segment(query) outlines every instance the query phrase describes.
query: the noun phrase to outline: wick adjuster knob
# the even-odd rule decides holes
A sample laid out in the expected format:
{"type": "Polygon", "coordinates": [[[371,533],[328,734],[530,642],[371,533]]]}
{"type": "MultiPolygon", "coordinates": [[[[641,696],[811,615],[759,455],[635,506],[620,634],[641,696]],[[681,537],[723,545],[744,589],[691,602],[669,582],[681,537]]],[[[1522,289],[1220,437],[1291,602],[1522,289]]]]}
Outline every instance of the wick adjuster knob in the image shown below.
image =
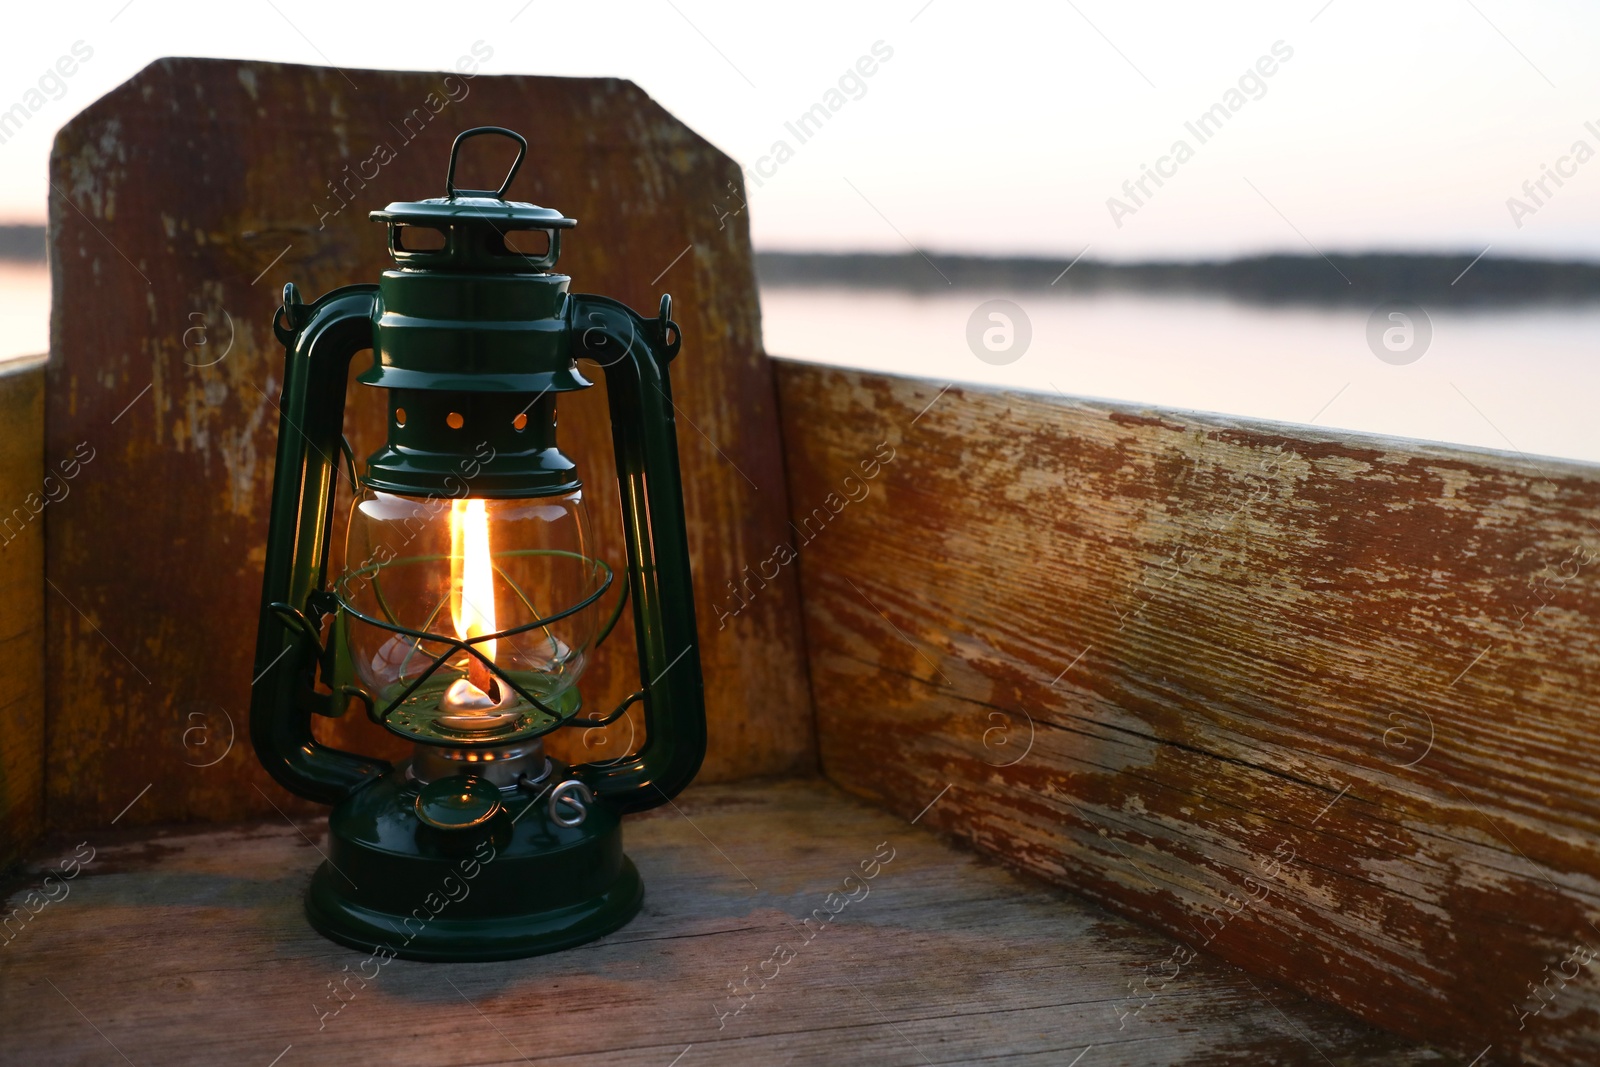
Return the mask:
{"type": "Polygon", "coordinates": [[[551,792],[548,802],[548,813],[551,820],[564,827],[577,827],[587,819],[588,809],[594,799],[591,790],[579,779],[574,778],[561,783],[551,792]]]}

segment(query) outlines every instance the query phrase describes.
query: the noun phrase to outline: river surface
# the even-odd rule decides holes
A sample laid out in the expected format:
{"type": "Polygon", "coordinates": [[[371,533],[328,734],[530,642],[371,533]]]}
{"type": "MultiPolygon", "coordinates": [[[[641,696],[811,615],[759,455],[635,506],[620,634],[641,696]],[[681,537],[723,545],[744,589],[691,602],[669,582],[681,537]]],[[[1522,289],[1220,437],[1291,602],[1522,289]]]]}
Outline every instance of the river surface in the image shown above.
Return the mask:
{"type": "MultiPolygon", "coordinates": [[[[1215,299],[1168,296],[953,293],[926,296],[891,292],[768,288],[762,294],[765,341],[770,354],[936,379],[1207,411],[1600,463],[1600,304],[1505,311],[1430,310],[1431,340],[1419,357],[1404,365],[1381,360],[1367,342],[1371,309],[1270,308],[1215,299]],[[1023,310],[1032,336],[1021,356],[999,366],[978,358],[968,336],[969,322],[978,306],[993,298],[1009,299],[1023,310]]],[[[1013,354],[1020,332],[1013,323],[1011,352],[989,353],[991,360],[1013,354]]],[[[1003,331],[1005,324],[983,317],[980,326],[1003,331]]],[[[1413,322],[1410,342],[1415,346],[1422,329],[1413,322]]]]}
{"type": "Polygon", "coordinates": [[[50,284],[48,270],[44,267],[0,261],[0,360],[46,352],[48,345],[48,326],[50,303],[50,284]]]}
{"type": "MultiPolygon", "coordinates": [[[[774,355],[956,382],[1119,400],[1452,443],[1600,463],[1600,305],[1498,311],[1430,310],[1431,339],[1420,356],[1402,365],[1380,359],[1368,344],[1369,309],[1268,308],[1213,299],[1169,296],[959,292],[923,295],[887,291],[767,287],[761,294],[766,349],[774,355]],[[992,352],[982,342],[985,328],[996,347],[1006,342],[1005,323],[979,315],[976,347],[996,362],[979,359],[968,333],[975,310],[989,299],[1010,299],[1020,310],[1031,337],[1022,350],[1020,321],[1011,322],[1010,351],[992,352]]],[[[0,263],[0,359],[45,351],[48,337],[49,279],[43,266],[0,263]]]]}

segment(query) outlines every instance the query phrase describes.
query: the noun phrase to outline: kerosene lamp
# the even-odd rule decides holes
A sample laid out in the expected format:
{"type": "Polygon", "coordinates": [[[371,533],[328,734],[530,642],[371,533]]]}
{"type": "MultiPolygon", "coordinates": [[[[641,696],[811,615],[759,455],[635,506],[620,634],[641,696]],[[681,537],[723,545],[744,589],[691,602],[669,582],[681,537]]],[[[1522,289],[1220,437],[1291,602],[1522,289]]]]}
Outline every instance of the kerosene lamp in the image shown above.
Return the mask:
{"type": "Polygon", "coordinates": [[[605,297],[569,293],[570,277],[554,272],[562,232],[577,224],[557,211],[504,198],[528,151],[522,136],[495,126],[466,130],[452,145],[444,197],[391,204],[369,217],[386,224],[393,265],[376,284],[343,286],[306,305],[290,284],[273,324],[286,358],[251,712],[251,735],[259,760],[284,788],[332,807],[327,858],[311,879],[306,908],[313,927],[339,943],[429,961],[506,959],[568,948],[619,928],[639,910],[643,884],[622,849],[620,815],[665,803],[691,781],[705,753],[703,694],[668,366],[682,341],[665,295],[653,320],[605,297]],[[605,374],[627,560],[621,588],[595,550],[578,469],[556,446],[556,403],[560,394],[589,387],[577,360],[591,359],[605,374]],[[640,686],[608,714],[585,714],[578,679],[631,596],[640,686]],[[546,754],[543,739],[555,729],[605,726],[641,704],[646,738],[632,756],[570,767],[546,754]],[[387,391],[387,439],[359,472],[343,430],[347,370],[356,353],[371,348],[374,362],[357,380],[387,391]],[[415,747],[399,765],[322,745],[312,734],[313,715],[341,715],[352,706],[415,747]],[[454,172],[463,143],[482,134],[515,139],[517,158],[497,192],[456,189],[454,172]],[[328,576],[336,487],[347,476],[354,490],[342,574],[328,576]]]}

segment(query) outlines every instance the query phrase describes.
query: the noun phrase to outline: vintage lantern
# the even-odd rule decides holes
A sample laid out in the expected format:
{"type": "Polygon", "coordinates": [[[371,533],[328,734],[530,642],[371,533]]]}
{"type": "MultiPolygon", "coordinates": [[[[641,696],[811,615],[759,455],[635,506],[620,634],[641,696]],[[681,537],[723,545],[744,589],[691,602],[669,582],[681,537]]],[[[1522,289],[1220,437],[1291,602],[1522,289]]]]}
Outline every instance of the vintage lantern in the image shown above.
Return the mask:
{"type": "Polygon", "coordinates": [[[308,306],[289,284],[274,323],[286,360],[251,714],[251,736],[259,759],[280,785],[333,807],[326,861],[313,876],[306,905],[312,926],[335,941],[415,959],[487,961],[559,950],[613,931],[638,912],[643,885],[621,846],[620,815],[665,803],[691,781],[705,753],[704,710],[668,365],[681,341],[665,295],[656,318],[647,320],[613,299],[568,293],[570,278],[554,271],[562,233],[576,222],[556,211],[504,198],[526,154],[527,141],[507,129],[483,127],[461,133],[452,148],[444,198],[392,204],[369,217],[387,224],[394,265],[378,283],[339,287],[308,306]],[[556,446],[557,397],[590,386],[576,361],[592,359],[605,373],[627,555],[625,582],[608,596],[614,571],[596,556],[578,469],[556,446]],[[581,705],[578,678],[631,595],[640,672],[639,689],[606,715],[587,714],[581,705]],[[646,737],[633,755],[570,767],[545,755],[543,736],[564,726],[599,727],[618,720],[635,701],[642,705],[646,737]],[[388,442],[369,458],[361,478],[342,430],[348,363],[367,347],[375,357],[359,381],[387,390],[388,442]],[[399,766],[320,744],[312,734],[312,715],[340,715],[352,704],[416,747],[399,766]],[[463,142],[484,133],[515,139],[517,159],[497,192],[455,189],[454,174],[463,142]],[[328,580],[335,489],[346,474],[354,491],[343,574],[328,580]]]}

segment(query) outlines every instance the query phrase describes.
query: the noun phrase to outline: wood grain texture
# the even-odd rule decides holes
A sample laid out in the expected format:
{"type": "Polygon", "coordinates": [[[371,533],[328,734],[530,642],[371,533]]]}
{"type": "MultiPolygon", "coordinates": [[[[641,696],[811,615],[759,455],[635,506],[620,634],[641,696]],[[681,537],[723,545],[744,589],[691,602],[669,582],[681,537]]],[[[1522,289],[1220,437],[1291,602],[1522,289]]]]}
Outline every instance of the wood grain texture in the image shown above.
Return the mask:
{"type": "Polygon", "coordinates": [[[367,963],[370,956],[326,942],[307,927],[300,906],[322,827],[279,820],[203,832],[87,833],[38,865],[4,906],[11,910],[59,861],[90,857],[0,952],[0,1017],[8,1053],[31,1065],[129,1061],[139,1063],[357,1063],[381,1049],[384,1063],[407,1064],[807,1065],[1068,1064],[1093,1045],[1078,1067],[1308,1063],[1322,1053],[1346,1065],[1443,1064],[1444,1058],[1201,954],[1152,999],[1129,999],[1128,987],[1177,950],[1174,942],[1017,875],[813,781],[691,788],[678,803],[629,821],[627,848],[647,883],[645,911],[623,930],[589,946],[537,959],[488,964],[367,963]],[[727,989],[749,977],[748,993],[735,1001],[727,989]],[[822,908],[839,909],[826,923],[811,916],[822,908]],[[782,944],[791,955],[764,967],[782,944]]]}
{"type": "MultiPolygon", "coordinates": [[[[192,59],[159,60],[74,118],[59,135],[52,156],[51,236],[54,294],[47,430],[52,454],[86,439],[100,454],[49,526],[49,574],[66,596],[50,602],[50,821],[55,828],[99,826],[153,783],[123,823],[235,818],[303,807],[267,781],[244,740],[283,355],[268,327],[285,281],[296,281],[308,300],[340,284],[375,281],[388,264],[384,228],[365,213],[391,201],[441,196],[451,140],[462,128],[505,124],[531,136],[531,154],[509,195],[560,208],[580,221],[561,249],[575,291],[606,293],[652,313],[661,291],[672,291],[685,342],[672,368],[696,586],[706,601],[785,528],[785,493],[770,365],[761,349],[746,213],[728,211],[739,168],[627,81],[491,76],[492,58],[475,78],[192,59]]],[[[702,627],[710,738],[706,779],[791,772],[815,766],[796,592],[790,575],[733,631],[702,627]]],[[[624,562],[603,384],[562,401],[562,444],[585,473],[601,557],[624,562]]],[[[623,621],[584,684],[588,705],[607,710],[638,685],[630,619],[623,621]]],[[[360,458],[381,441],[380,392],[352,384],[348,430],[360,458]]],[[[617,757],[640,720],[636,708],[626,721],[554,745],[577,759],[617,757]]],[[[406,749],[356,715],[324,725],[333,744],[395,756],[406,749]]],[[[459,183],[480,188],[504,172],[491,140],[480,156],[464,153],[459,183]]]]}
{"type": "Polygon", "coordinates": [[[42,357],[14,360],[0,367],[0,523],[0,870],[19,859],[44,830],[44,743],[43,670],[44,611],[43,514],[72,487],[57,475],[46,482],[44,447],[44,373],[42,357]]]}
{"type": "Polygon", "coordinates": [[[779,377],[795,523],[805,522],[883,442],[895,457],[799,551],[824,773],[847,788],[906,815],[949,786],[923,822],[1242,965],[1344,1006],[1367,1020],[1500,1063],[1594,1063],[1600,1050],[1600,822],[1600,468],[1234,419],[985,390],[781,362],[779,377]]]}

